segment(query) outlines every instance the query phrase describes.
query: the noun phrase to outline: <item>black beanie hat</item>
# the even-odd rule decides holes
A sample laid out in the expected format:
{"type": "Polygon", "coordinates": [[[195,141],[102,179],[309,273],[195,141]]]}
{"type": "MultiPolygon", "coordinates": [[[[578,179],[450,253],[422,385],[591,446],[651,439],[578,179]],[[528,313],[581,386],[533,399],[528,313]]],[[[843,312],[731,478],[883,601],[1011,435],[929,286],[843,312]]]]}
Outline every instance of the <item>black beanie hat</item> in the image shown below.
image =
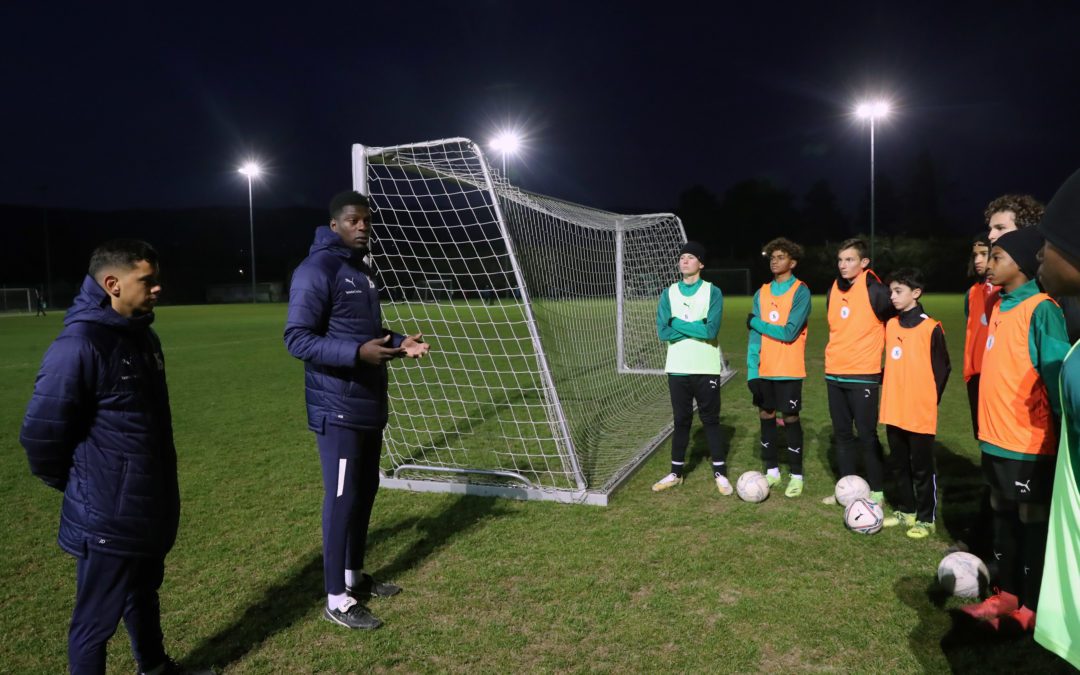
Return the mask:
{"type": "Polygon", "coordinates": [[[1001,248],[1012,257],[1022,272],[1030,279],[1034,279],[1039,265],[1037,255],[1043,244],[1044,238],[1037,228],[1032,227],[1007,232],[995,241],[994,245],[1001,248]]]}
{"type": "Polygon", "coordinates": [[[1076,258],[1080,258],[1080,169],[1065,181],[1048,204],[1038,228],[1045,238],[1060,249],[1076,258]]]}
{"type": "Polygon", "coordinates": [[[704,246],[696,241],[687,241],[682,247],[680,251],[680,256],[683,254],[688,253],[695,256],[702,264],[705,264],[705,259],[707,254],[704,246]]]}

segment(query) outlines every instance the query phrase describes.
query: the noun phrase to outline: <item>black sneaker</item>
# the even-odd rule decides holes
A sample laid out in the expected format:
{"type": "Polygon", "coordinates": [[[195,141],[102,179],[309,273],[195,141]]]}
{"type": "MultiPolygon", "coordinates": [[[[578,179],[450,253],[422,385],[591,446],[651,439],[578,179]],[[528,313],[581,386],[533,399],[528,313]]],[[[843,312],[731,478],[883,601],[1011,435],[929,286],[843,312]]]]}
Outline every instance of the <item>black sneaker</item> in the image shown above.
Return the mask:
{"type": "Polygon", "coordinates": [[[148,675],[152,673],[155,675],[215,675],[213,670],[205,669],[198,669],[194,670],[188,669],[179,664],[170,657],[166,657],[166,661],[145,673],[140,673],[140,675],[148,675]]]}
{"type": "Polygon", "coordinates": [[[382,625],[382,621],[372,615],[367,609],[357,602],[355,598],[349,597],[344,602],[341,609],[332,609],[328,606],[324,608],[323,617],[328,620],[351,629],[370,630],[377,629],[382,625]]]}
{"type": "Polygon", "coordinates": [[[386,598],[400,593],[403,589],[395,584],[374,580],[372,576],[366,573],[362,575],[360,583],[354,587],[346,587],[346,593],[354,597],[361,596],[368,596],[378,598],[386,598]]]}

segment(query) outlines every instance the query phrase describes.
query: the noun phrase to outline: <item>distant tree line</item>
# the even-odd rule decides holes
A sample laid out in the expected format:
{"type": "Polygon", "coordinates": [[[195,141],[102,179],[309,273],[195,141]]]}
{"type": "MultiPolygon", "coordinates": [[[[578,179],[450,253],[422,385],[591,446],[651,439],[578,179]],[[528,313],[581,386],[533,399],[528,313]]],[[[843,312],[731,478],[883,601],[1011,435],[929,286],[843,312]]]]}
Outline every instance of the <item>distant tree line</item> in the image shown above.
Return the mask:
{"type": "MultiPolygon", "coordinates": [[[[66,306],[82,281],[91,250],[99,243],[115,237],[137,237],[152,242],[161,252],[167,303],[206,303],[209,285],[250,283],[250,239],[247,208],[231,207],[148,210],[100,211],[0,205],[0,226],[5,244],[0,249],[0,286],[51,289],[50,305],[66,306]]],[[[869,191],[852,219],[844,213],[828,181],[820,180],[800,197],[763,179],[748,179],[732,185],[720,195],[699,184],[682,191],[673,210],[681,217],[689,237],[705,244],[710,253],[709,268],[750,268],[753,288],[770,278],[759,248],[774,236],[787,236],[806,246],[807,253],[796,272],[816,294],[825,292],[836,274],[836,244],[851,236],[867,234],[869,227],[869,191]]],[[[939,207],[950,188],[942,184],[931,156],[919,155],[899,188],[887,175],[878,174],[876,188],[876,257],[872,265],[882,277],[895,267],[912,264],[923,269],[931,291],[959,291],[967,286],[965,271],[970,238],[964,233],[978,228],[949,222],[939,207]]],[[[328,222],[324,209],[293,207],[278,209],[255,209],[255,238],[258,281],[288,283],[292,270],[306,256],[315,228],[328,222]]],[[[439,250],[449,242],[426,242],[432,251],[384,250],[383,270],[409,270],[409,274],[393,273],[385,281],[388,288],[417,288],[419,277],[453,276],[458,293],[505,292],[511,282],[497,264],[474,269],[464,260],[438,268],[439,250]]],[[[557,242],[549,242],[549,254],[573,255],[573,251],[561,251],[557,242]]],[[[555,297],[567,289],[551,288],[539,294],[555,297]]],[[[476,250],[466,258],[479,261],[486,257],[476,250]]]]}
{"type": "MultiPolygon", "coordinates": [[[[709,268],[750,268],[754,286],[769,278],[767,266],[760,255],[761,247],[776,236],[785,236],[802,244],[808,251],[795,272],[816,293],[824,293],[836,275],[836,246],[848,237],[859,236],[869,240],[870,206],[868,188],[853,220],[839,207],[837,196],[826,180],[818,180],[801,198],[761,177],[738,182],[718,196],[701,184],[682,191],[675,212],[682,219],[688,238],[702,242],[710,253],[709,268]]],[[[978,220],[972,227],[949,221],[939,208],[944,194],[948,196],[949,186],[941,183],[935,163],[927,152],[916,158],[901,188],[886,175],[877,174],[875,201],[875,259],[870,264],[881,277],[896,267],[910,265],[922,268],[931,291],[961,291],[968,283],[966,276],[966,263],[971,237],[957,232],[977,232],[978,220]]]]}

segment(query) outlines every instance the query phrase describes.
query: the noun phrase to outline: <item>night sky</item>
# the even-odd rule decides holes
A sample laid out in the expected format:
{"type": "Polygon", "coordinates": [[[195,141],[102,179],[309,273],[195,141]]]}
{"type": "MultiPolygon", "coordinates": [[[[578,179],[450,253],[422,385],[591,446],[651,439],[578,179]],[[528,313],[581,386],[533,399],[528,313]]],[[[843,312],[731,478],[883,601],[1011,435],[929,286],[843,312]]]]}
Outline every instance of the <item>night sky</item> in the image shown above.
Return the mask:
{"type": "Polygon", "coordinates": [[[526,188],[589,205],[612,209],[670,210],[683,190],[699,183],[718,195],[740,179],[764,177],[800,196],[818,179],[827,179],[852,214],[870,177],[868,130],[849,115],[856,98],[872,92],[891,96],[897,113],[877,129],[878,172],[901,182],[918,152],[929,152],[937,163],[945,211],[979,220],[986,201],[1006,191],[1030,192],[1045,201],[1080,162],[1080,2],[1060,2],[1033,9],[1025,3],[757,3],[749,5],[666,2],[468,2],[234,3],[128,3],[14,2],[0,8],[0,67],[3,77],[0,203],[99,209],[246,206],[246,185],[235,169],[248,156],[259,158],[272,173],[255,186],[256,206],[323,206],[331,194],[350,185],[350,144],[390,145],[464,135],[485,143],[500,126],[517,123],[527,136],[527,149],[511,165],[512,180],[526,188]]]}

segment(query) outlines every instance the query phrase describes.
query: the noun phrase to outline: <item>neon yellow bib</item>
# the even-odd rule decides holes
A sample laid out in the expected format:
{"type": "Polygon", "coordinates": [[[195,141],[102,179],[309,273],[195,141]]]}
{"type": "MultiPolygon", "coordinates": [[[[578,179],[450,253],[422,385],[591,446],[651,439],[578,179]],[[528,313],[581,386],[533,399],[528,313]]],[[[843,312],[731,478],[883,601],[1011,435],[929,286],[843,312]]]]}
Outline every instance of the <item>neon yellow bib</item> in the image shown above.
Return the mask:
{"type": "MultiPolygon", "coordinates": [[[[1078,420],[1073,418],[1070,403],[1075,400],[1075,394],[1067,397],[1061,382],[1062,389],[1062,429],[1056,467],[1048,537],[1040,597],[1036,614],[1035,641],[1065,659],[1075,666],[1080,667],[1080,535],[1080,458],[1075,456],[1080,450],[1076,445],[1078,420]]],[[[1080,353],[1076,354],[1078,343],[1071,348],[1062,368],[1063,374],[1069,366],[1070,357],[1080,359],[1080,353]]]]}
{"type": "MultiPolygon", "coordinates": [[[[692,374],[721,374],[722,367],[717,339],[709,341],[693,338],[687,338],[677,342],[669,343],[665,371],[669,373],[692,374]]],[[[668,290],[672,317],[691,322],[700,322],[707,319],[711,297],[712,284],[703,281],[693,296],[684,296],[679,290],[678,283],[672,285],[668,290]]]]}

